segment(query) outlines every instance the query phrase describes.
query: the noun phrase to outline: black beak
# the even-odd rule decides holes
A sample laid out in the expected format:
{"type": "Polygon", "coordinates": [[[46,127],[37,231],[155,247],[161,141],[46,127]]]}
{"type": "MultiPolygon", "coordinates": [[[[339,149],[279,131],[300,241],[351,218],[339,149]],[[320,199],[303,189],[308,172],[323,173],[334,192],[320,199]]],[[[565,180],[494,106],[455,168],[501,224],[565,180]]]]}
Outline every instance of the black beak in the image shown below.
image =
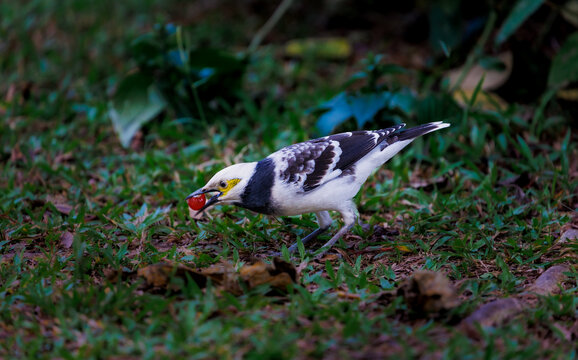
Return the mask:
{"type": "MultiPolygon", "coordinates": [[[[218,193],[210,198],[205,204],[202,208],[197,211],[197,215],[201,213],[206,209],[220,201],[219,200],[218,198],[222,195],[222,192],[218,192],[218,193]]],[[[187,200],[192,197],[198,196],[205,193],[214,192],[215,192],[219,190],[210,189],[206,190],[201,188],[202,189],[199,189],[187,196],[185,200],[187,200]]]]}

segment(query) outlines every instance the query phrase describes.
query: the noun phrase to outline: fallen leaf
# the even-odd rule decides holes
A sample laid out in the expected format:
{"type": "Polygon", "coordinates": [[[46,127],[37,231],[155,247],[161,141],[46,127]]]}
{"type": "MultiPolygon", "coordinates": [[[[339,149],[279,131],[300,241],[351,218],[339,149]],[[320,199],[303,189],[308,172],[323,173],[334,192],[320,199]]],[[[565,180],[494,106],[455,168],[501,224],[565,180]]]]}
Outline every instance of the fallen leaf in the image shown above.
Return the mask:
{"type": "Polygon", "coordinates": [[[559,289],[559,285],[567,278],[563,273],[569,271],[569,267],[562,265],[557,265],[550,268],[537,278],[534,283],[526,287],[525,291],[516,297],[508,297],[484,304],[462,321],[460,325],[466,332],[470,336],[475,338],[479,337],[478,326],[485,327],[494,327],[499,325],[528,308],[535,306],[536,302],[536,295],[548,295],[556,293],[559,289]]]}
{"type": "Polygon", "coordinates": [[[177,284],[172,281],[175,278],[179,278],[188,281],[189,278],[194,281],[201,288],[205,288],[207,281],[207,276],[185,265],[166,262],[154,264],[137,270],[136,277],[143,279],[144,283],[143,287],[146,289],[165,290],[169,290],[176,291],[180,290],[177,284]]]}
{"type": "Polygon", "coordinates": [[[398,295],[403,296],[409,308],[418,314],[422,315],[439,313],[450,309],[454,307],[458,304],[455,289],[446,276],[438,272],[425,270],[415,271],[413,275],[406,279],[398,289],[398,295]]]}
{"type": "Polygon", "coordinates": [[[568,101],[574,102],[578,102],[578,89],[574,89],[570,88],[572,89],[562,89],[557,91],[556,96],[561,99],[568,101]]]}
{"type": "Polygon", "coordinates": [[[395,248],[400,251],[405,252],[411,252],[413,251],[406,246],[404,245],[396,245],[395,248]]]}
{"type": "Polygon", "coordinates": [[[538,277],[534,283],[527,288],[527,292],[534,293],[538,295],[548,295],[553,294],[559,291],[559,285],[568,277],[563,273],[569,271],[569,267],[562,265],[557,265],[551,267],[538,277]]]}
{"type": "Polygon", "coordinates": [[[250,289],[263,285],[268,284],[274,289],[286,292],[290,284],[296,283],[296,270],[293,264],[291,264],[279,258],[274,258],[272,264],[268,264],[260,260],[252,264],[243,266],[239,271],[240,279],[246,283],[250,289]]]}
{"type": "MultiPolygon", "coordinates": [[[[495,57],[504,64],[505,68],[502,70],[487,69],[479,65],[473,65],[464,78],[459,88],[463,90],[473,91],[476,87],[483,77],[483,82],[480,89],[486,91],[497,89],[506,82],[512,72],[513,56],[511,51],[507,51],[495,57]]],[[[450,88],[454,88],[464,70],[463,67],[448,71],[446,75],[449,81],[450,88]]]]}
{"type": "Polygon", "coordinates": [[[63,248],[68,249],[71,247],[73,243],[74,237],[72,233],[68,231],[66,231],[62,233],[60,239],[60,243],[63,248]]]}
{"type": "Polygon", "coordinates": [[[560,237],[558,241],[559,244],[568,242],[568,240],[574,240],[578,239],[578,229],[571,228],[567,230],[560,236],[560,237]]]}
{"type": "Polygon", "coordinates": [[[499,325],[503,323],[508,319],[520,313],[523,309],[523,305],[520,300],[513,298],[505,298],[484,304],[466,318],[460,323],[460,327],[471,337],[479,337],[477,326],[486,327],[491,327],[499,325]]]}
{"type": "Polygon", "coordinates": [[[566,4],[562,7],[561,12],[562,17],[567,21],[572,24],[576,27],[578,27],[578,0],[571,0],[566,2],[566,4]]]}
{"type": "Polygon", "coordinates": [[[53,203],[53,205],[56,209],[56,210],[65,215],[69,215],[72,210],[73,210],[73,206],[69,204],[63,203],[53,203]]]}
{"type": "Polygon", "coordinates": [[[302,39],[292,40],[287,43],[285,47],[285,54],[292,57],[298,57],[303,58],[308,57],[339,60],[348,58],[352,52],[352,48],[349,42],[344,38],[310,38],[306,39],[302,39]]]}
{"type": "Polygon", "coordinates": [[[348,300],[360,300],[361,298],[362,297],[358,294],[350,293],[343,291],[337,291],[337,296],[340,298],[348,300]]]}
{"type": "MultiPolygon", "coordinates": [[[[123,280],[128,279],[139,278],[144,280],[143,289],[157,291],[180,291],[183,284],[174,281],[174,279],[181,279],[185,281],[193,280],[199,288],[205,288],[209,278],[217,289],[237,295],[243,294],[245,289],[251,289],[263,285],[269,285],[273,290],[268,294],[272,295],[281,292],[286,292],[289,285],[297,282],[297,272],[293,265],[279,258],[274,258],[272,264],[268,264],[260,260],[243,266],[237,272],[231,263],[223,262],[213,265],[205,269],[196,270],[182,264],[165,262],[149,265],[134,272],[127,272],[120,274],[123,280]]],[[[114,281],[118,279],[119,273],[113,271],[106,274],[109,280],[114,281]]]]}
{"type": "Polygon", "coordinates": [[[74,161],[74,156],[73,152],[68,152],[66,153],[60,154],[55,157],[54,160],[54,164],[59,164],[72,161],[73,159],[74,161]]]}
{"type": "Polygon", "coordinates": [[[518,175],[499,181],[498,184],[502,186],[509,186],[513,185],[517,186],[521,188],[525,188],[533,183],[533,181],[532,177],[529,172],[525,171],[518,175]]]}
{"type": "Polygon", "coordinates": [[[436,177],[438,178],[418,179],[414,180],[410,182],[410,187],[417,189],[421,189],[425,191],[432,191],[435,187],[442,188],[447,186],[448,182],[448,177],[436,177]]]}
{"type": "MultiPolygon", "coordinates": [[[[504,110],[508,108],[508,104],[502,98],[495,94],[490,92],[486,92],[480,91],[477,95],[473,107],[488,111],[499,111],[504,110]]],[[[475,90],[469,89],[460,89],[462,90],[457,90],[452,93],[452,96],[457,103],[463,108],[469,107],[475,90]]]]}

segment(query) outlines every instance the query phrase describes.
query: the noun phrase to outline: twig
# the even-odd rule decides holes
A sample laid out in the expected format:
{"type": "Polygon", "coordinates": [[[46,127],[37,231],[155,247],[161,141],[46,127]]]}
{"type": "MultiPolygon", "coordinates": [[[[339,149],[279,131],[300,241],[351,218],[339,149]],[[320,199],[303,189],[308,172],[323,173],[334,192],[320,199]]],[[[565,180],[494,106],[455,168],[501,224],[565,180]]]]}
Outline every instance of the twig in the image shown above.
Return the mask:
{"type": "Polygon", "coordinates": [[[292,4],[294,0],[283,0],[276,9],[275,11],[265,24],[260,28],[254,36],[247,50],[248,53],[253,53],[258,47],[267,34],[268,34],[277,23],[292,4]]]}

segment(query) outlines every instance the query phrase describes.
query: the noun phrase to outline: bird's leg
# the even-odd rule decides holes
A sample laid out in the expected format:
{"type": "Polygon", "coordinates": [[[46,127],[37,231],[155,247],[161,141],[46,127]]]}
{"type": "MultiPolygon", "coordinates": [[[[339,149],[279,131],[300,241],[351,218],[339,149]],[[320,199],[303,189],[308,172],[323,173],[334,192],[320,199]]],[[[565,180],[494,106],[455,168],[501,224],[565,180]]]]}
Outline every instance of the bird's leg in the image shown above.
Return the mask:
{"type": "MultiPolygon", "coordinates": [[[[319,225],[319,228],[315,230],[300,241],[305,244],[311,240],[317,238],[321,234],[325,232],[331,226],[332,220],[330,216],[328,211],[322,211],[316,213],[317,220],[319,225]]],[[[293,253],[298,247],[298,242],[295,243],[288,248],[289,253],[293,253]]]]}
{"type": "Polygon", "coordinates": [[[363,230],[365,232],[369,232],[371,229],[371,227],[369,223],[366,223],[361,220],[361,218],[357,218],[357,222],[363,230]]]}
{"type": "Polygon", "coordinates": [[[326,252],[345,234],[352,228],[355,223],[357,218],[355,209],[354,207],[342,212],[341,213],[344,221],[344,225],[329,241],[320,248],[320,252],[316,255],[316,258],[319,258],[326,252]]]}

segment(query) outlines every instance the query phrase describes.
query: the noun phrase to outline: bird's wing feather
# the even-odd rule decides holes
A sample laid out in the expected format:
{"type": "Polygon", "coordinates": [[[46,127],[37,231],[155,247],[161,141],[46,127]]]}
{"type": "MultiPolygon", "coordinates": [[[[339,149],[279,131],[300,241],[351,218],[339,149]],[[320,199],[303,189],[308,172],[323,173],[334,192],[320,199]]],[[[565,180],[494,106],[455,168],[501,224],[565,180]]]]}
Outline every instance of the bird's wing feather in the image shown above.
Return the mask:
{"type": "Polygon", "coordinates": [[[385,140],[393,133],[402,128],[404,123],[390,128],[372,131],[359,131],[337,134],[292,145],[284,148],[270,155],[278,165],[278,175],[282,182],[295,185],[305,192],[310,191],[340,175],[385,140]]]}

